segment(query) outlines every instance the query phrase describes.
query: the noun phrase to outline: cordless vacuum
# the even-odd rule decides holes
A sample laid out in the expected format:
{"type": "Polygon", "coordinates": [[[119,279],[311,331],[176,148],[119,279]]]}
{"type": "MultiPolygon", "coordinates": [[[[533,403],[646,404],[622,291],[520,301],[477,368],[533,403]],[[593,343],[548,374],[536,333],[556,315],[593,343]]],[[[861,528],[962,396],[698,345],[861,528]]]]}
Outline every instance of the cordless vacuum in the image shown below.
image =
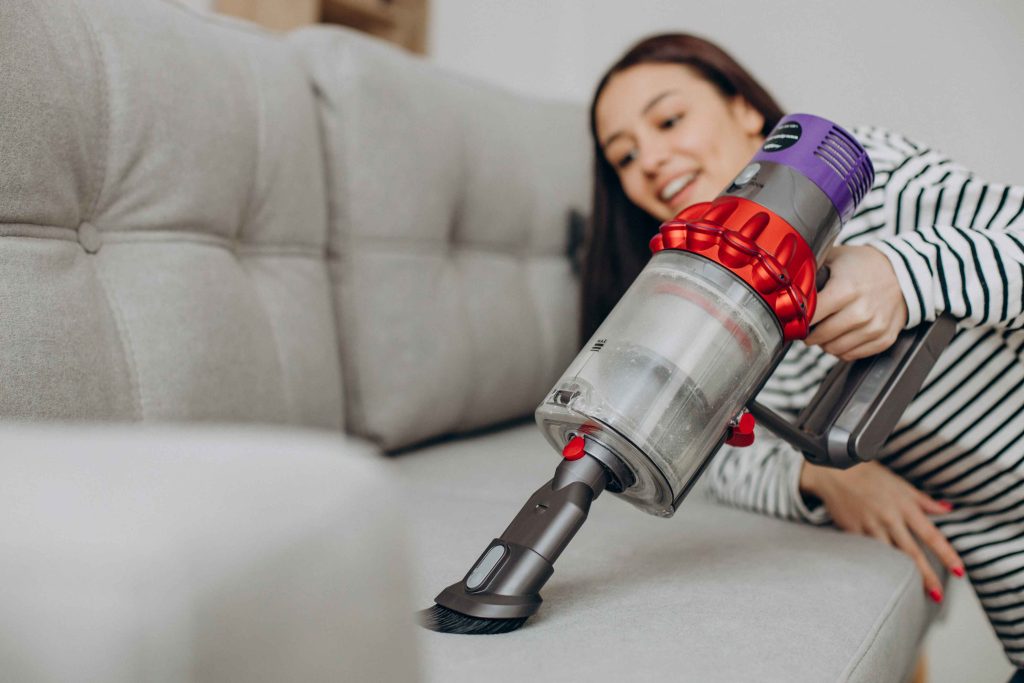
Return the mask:
{"type": "Polygon", "coordinates": [[[606,489],[652,515],[671,517],[721,445],[745,446],[753,442],[755,419],[795,446],[812,462],[843,468],[879,456],[880,449],[954,332],[955,324],[948,318],[905,332],[885,354],[835,366],[794,424],[753,401],[792,341],[806,338],[826,269],[820,268],[838,233],[873,184],[874,170],[865,151],[852,135],[830,121],[808,114],[785,116],[746,167],[715,200],[690,206],[662,226],[650,242],[653,257],[537,409],[535,419],[547,439],[563,457],[552,480],[536,491],[501,536],[493,540],[462,580],[444,589],[421,615],[425,627],[452,633],[503,633],[520,627],[541,605],[540,589],[554,572],[553,564],[583,524],[593,500],[606,489]]]}

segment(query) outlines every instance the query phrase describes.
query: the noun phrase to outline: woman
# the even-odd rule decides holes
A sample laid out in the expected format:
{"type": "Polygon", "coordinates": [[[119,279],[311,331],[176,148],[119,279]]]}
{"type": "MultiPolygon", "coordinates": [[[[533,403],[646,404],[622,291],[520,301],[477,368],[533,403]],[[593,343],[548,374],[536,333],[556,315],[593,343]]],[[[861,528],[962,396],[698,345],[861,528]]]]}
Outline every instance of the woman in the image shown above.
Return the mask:
{"type": "MultiPolygon", "coordinates": [[[[909,554],[920,570],[925,591],[936,603],[942,600],[941,584],[921,548],[929,548],[955,577],[967,572],[1012,663],[1024,666],[1024,404],[1024,188],[983,182],[945,156],[878,127],[852,129],[875,164],[876,181],[829,254],[831,279],[819,294],[812,335],[792,347],[758,398],[768,406],[794,415],[809,401],[832,363],[872,355],[890,347],[899,331],[946,312],[960,321],[956,337],[899,423],[881,458],[844,471],[810,465],[794,448],[761,432],[753,447],[719,452],[707,473],[714,494],[727,502],[775,515],[872,536],[909,554]]],[[[642,40],[613,65],[598,85],[590,111],[596,160],[593,224],[583,259],[583,339],[588,339],[649,258],[648,242],[660,224],[691,204],[713,199],[749,161],[783,113],[768,92],[723,50],[692,35],[664,35],[642,40]]]]}

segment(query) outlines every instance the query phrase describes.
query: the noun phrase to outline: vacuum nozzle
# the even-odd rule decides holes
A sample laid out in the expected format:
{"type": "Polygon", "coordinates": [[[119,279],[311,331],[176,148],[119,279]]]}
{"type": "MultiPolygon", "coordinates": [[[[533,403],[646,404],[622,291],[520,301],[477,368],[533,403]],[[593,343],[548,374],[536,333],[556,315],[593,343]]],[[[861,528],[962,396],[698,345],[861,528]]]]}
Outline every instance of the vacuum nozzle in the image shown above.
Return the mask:
{"type": "Polygon", "coordinates": [[[435,599],[436,605],[420,612],[421,623],[425,628],[446,633],[481,634],[505,633],[521,627],[529,617],[536,613],[542,602],[539,591],[554,572],[553,564],[586,520],[591,503],[616,477],[601,460],[586,453],[586,442],[573,441],[555,472],[554,478],[535,492],[500,537],[493,540],[462,580],[445,588],[435,599]]]}

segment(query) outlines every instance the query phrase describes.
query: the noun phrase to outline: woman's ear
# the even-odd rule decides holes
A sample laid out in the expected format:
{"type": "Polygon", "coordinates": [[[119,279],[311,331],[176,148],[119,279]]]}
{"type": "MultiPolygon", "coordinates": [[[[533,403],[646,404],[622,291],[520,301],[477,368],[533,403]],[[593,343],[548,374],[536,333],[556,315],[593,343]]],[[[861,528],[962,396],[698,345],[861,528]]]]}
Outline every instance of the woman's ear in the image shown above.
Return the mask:
{"type": "Polygon", "coordinates": [[[743,130],[750,135],[755,136],[761,136],[765,123],[764,115],[749,103],[746,98],[741,95],[735,95],[731,100],[730,105],[733,114],[743,130]]]}

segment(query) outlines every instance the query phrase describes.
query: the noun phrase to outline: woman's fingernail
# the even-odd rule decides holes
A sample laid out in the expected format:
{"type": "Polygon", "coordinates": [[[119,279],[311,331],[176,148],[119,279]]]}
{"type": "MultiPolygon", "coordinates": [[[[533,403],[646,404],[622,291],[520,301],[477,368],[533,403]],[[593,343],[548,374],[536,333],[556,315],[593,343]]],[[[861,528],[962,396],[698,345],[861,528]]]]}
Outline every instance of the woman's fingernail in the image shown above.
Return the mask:
{"type": "Polygon", "coordinates": [[[951,569],[953,574],[959,578],[962,578],[964,575],[964,568],[961,566],[956,566],[951,569]]]}
{"type": "Polygon", "coordinates": [[[928,594],[933,601],[937,603],[941,602],[943,597],[942,592],[938,589],[931,589],[928,594]]]}
{"type": "Polygon", "coordinates": [[[952,511],[954,507],[952,503],[948,501],[943,500],[937,502],[948,512],[952,511]]]}

